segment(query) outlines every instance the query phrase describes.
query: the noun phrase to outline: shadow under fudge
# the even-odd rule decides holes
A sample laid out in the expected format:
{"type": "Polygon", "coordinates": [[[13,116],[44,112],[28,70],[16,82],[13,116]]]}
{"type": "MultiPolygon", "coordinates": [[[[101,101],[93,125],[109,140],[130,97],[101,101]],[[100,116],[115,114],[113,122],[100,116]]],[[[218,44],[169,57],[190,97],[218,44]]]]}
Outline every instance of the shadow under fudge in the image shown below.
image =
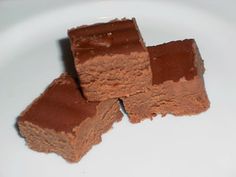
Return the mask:
{"type": "Polygon", "coordinates": [[[22,138],[24,137],[20,134],[20,130],[18,124],[19,123],[17,123],[20,117],[21,116],[17,116],[16,121],[13,126],[16,131],[18,136],[22,138]]]}
{"type": "Polygon", "coordinates": [[[123,113],[127,115],[127,113],[124,106],[123,100],[119,98],[118,101],[119,101],[120,109],[121,109],[123,113]]]}
{"type": "Polygon", "coordinates": [[[60,48],[61,52],[61,59],[63,63],[64,67],[64,72],[68,74],[75,79],[78,85],[78,89],[80,90],[82,96],[85,98],[80,85],[80,80],[75,67],[73,54],[71,50],[70,42],[69,38],[66,37],[58,40],[58,44],[60,48]]]}
{"type": "Polygon", "coordinates": [[[63,39],[59,39],[58,42],[59,46],[61,50],[61,60],[63,61],[64,67],[64,72],[68,73],[68,74],[74,78],[77,78],[77,73],[75,68],[73,55],[71,50],[69,38],[61,38],[63,39]]]}

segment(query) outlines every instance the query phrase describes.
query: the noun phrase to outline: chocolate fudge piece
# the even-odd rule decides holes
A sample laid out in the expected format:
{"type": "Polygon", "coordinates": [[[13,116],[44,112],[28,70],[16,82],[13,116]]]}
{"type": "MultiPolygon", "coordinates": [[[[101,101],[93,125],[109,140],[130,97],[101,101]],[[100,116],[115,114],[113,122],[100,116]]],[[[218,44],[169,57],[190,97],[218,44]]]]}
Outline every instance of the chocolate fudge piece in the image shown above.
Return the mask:
{"type": "Polygon", "coordinates": [[[196,42],[192,39],[187,40],[170,42],[165,44],[149,47],[148,48],[150,56],[153,77],[152,84],[148,91],[128,97],[123,98],[124,105],[131,122],[136,123],[146,118],[151,118],[159,114],[163,116],[167,114],[172,114],[177,116],[188,115],[193,115],[205,111],[209,108],[209,101],[205,89],[203,77],[204,69],[203,63],[196,42]]]}
{"type": "Polygon", "coordinates": [[[83,155],[87,153],[92,146],[101,142],[101,135],[110,129],[114,122],[121,120],[122,115],[120,111],[117,99],[112,99],[101,102],[87,102],[81,95],[77,87],[76,81],[68,75],[62,74],[58,79],[54,80],[44,93],[40,96],[30,105],[27,108],[20,116],[18,123],[21,135],[25,138],[27,143],[30,148],[37,151],[49,153],[50,152],[54,152],[64,157],[67,161],[74,162],[79,161],[83,155]]]}
{"type": "Polygon", "coordinates": [[[148,52],[144,44],[137,26],[135,19],[130,20],[126,19],[114,20],[107,23],[101,23],[88,26],[83,26],[69,30],[68,33],[71,43],[71,47],[75,60],[75,64],[80,80],[84,96],[90,101],[99,101],[111,98],[117,98],[134,94],[142,91],[149,85],[151,85],[152,76],[151,74],[150,61],[148,52]]]}

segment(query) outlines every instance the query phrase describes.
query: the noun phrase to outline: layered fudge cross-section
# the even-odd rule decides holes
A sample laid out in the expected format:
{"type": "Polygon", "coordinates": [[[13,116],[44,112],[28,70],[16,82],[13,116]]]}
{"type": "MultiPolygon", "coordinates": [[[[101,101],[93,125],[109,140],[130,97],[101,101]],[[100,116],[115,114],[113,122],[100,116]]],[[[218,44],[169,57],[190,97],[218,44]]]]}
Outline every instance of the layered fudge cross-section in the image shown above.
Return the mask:
{"type": "Polygon", "coordinates": [[[146,47],[145,46],[138,28],[135,19],[123,19],[121,20],[114,20],[107,23],[101,23],[88,26],[83,26],[71,29],[68,32],[71,44],[71,48],[75,59],[75,66],[78,73],[84,96],[90,101],[99,101],[111,98],[117,98],[132,95],[143,91],[147,86],[151,85],[152,78],[150,64],[149,55],[146,47]]]}
{"type": "Polygon", "coordinates": [[[159,114],[163,116],[167,114],[172,114],[177,116],[188,115],[193,115],[207,110],[209,106],[209,101],[205,89],[203,76],[204,70],[203,60],[200,55],[196,42],[192,38],[187,40],[170,42],[160,45],[148,47],[148,49],[150,56],[152,72],[153,76],[152,85],[147,91],[133,96],[122,98],[126,110],[129,116],[131,122],[136,123],[146,118],[151,118],[159,114]]]}
{"type": "Polygon", "coordinates": [[[68,161],[73,162],[79,161],[83,155],[91,149],[91,147],[101,141],[101,135],[110,129],[113,123],[120,120],[122,116],[119,107],[117,99],[112,99],[101,102],[87,102],[81,95],[79,90],[78,90],[76,81],[67,74],[62,74],[60,77],[53,81],[49,87],[30,105],[26,109],[20,116],[18,120],[18,123],[21,135],[25,138],[28,145],[31,149],[41,152],[47,152],[45,153],[53,152],[59,154],[68,161]]]}

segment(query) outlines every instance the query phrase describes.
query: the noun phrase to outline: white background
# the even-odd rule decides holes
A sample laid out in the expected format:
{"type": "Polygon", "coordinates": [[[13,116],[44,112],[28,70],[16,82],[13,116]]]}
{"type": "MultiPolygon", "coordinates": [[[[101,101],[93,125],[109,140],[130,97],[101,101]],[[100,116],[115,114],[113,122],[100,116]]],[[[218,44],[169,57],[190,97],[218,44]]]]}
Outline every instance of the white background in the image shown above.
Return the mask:
{"type": "Polygon", "coordinates": [[[0,152],[0,177],[21,177],[42,176],[47,177],[58,176],[147,176],[176,177],[236,177],[236,108],[235,104],[236,76],[235,63],[236,19],[235,2],[231,0],[223,1],[199,1],[195,0],[159,1],[52,1],[8,1],[2,0],[0,4],[0,137],[1,141],[0,152]],[[14,126],[18,115],[30,102],[44,90],[46,86],[64,70],[61,50],[57,41],[66,37],[67,29],[74,26],[109,20],[113,18],[122,16],[130,17],[135,16],[147,45],[152,45],[178,39],[195,38],[198,44],[206,66],[205,78],[207,91],[211,102],[211,108],[205,113],[196,116],[177,118],[168,115],[163,119],[159,117],[152,121],[148,120],[136,125],[131,125],[125,115],[122,122],[115,124],[113,129],[103,136],[103,142],[92,149],[79,163],[70,164],[57,155],[38,153],[27,148],[23,139],[19,137],[14,126]]]}
{"type": "MultiPolygon", "coordinates": [[[[56,8],[65,6],[78,3],[97,2],[103,0],[49,0],[51,1],[43,0],[38,1],[34,0],[0,0],[0,19],[1,21],[0,26],[0,30],[6,29],[10,27],[11,25],[15,25],[16,23],[31,17],[38,14],[38,13],[42,13],[56,8]]],[[[216,15],[219,18],[224,18],[224,20],[229,20],[232,22],[236,23],[236,17],[235,8],[236,4],[235,0],[148,0],[154,2],[159,1],[168,2],[172,2],[185,5],[196,8],[205,10],[212,14],[216,15]]],[[[115,1],[113,0],[107,0],[110,1],[115,1]]],[[[118,1],[120,0],[115,0],[118,1]]]]}

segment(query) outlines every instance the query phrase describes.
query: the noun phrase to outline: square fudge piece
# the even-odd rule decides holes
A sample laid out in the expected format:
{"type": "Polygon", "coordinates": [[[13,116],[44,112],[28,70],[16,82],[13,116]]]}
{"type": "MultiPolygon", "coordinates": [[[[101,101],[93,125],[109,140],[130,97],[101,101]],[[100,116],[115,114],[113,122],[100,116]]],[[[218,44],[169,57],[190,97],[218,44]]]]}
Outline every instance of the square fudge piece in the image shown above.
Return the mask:
{"type": "Polygon", "coordinates": [[[159,114],[163,116],[167,114],[172,114],[177,116],[188,115],[193,115],[205,111],[209,108],[209,101],[205,89],[203,77],[204,69],[203,63],[196,42],[193,39],[177,41],[151,47],[147,47],[150,55],[152,72],[153,76],[152,85],[148,91],[128,97],[122,99],[126,110],[129,116],[131,122],[136,123],[146,118],[151,118],[159,114]]]}
{"type": "Polygon", "coordinates": [[[118,100],[116,99],[112,99],[101,102],[87,102],[81,95],[79,90],[78,90],[76,81],[68,75],[62,74],[58,79],[54,80],[41,96],[40,96],[30,105],[27,108],[20,116],[18,120],[18,123],[21,135],[25,138],[28,145],[31,149],[41,152],[47,152],[45,153],[53,152],[60,155],[70,162],[75,162],[80,160],[82,156],[86,154],[93,145],[98,144],[101,140],[101,135],[110,129],[114,122],[121,120],[122,115],[119,109],[118,100]]]}
{"type": "Polygon", "coordinates": [[[99,101],[111,98],[117,98],[132,95],[141,91],[151,84],[152,77],[151,72],[149,54],[144,44],[136,23],[135,19],[130,20],[126,19],[114,20],[107,23],[101,23],[88,26],[83,26],[69,30],[68,33],[71,43],[71,47],[75,60],[75,66],[79,76],[80,82],[84,96],[90,101],[99,101]]]}

